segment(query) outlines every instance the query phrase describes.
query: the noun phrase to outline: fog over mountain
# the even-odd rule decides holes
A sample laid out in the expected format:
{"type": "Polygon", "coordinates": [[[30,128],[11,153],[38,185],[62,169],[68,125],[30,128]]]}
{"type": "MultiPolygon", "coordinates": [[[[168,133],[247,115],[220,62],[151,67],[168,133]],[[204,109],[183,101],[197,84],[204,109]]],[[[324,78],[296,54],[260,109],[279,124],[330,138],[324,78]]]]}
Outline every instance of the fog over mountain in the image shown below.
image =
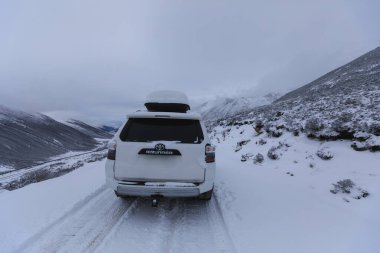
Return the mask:
{"type": "Polygon", "coordinates": [[[73,0],[59,1],[36,0],[32,1],[19,0],[15,1],[0,1],[0,98],[1,104],[25,111],[36,111],[46,113],[65,114],[74,113],[68,118],[78,118],[90,123],[101,120],[109,122],[122,119],[127,112],[141,108],[146,94],[157,89],[171,89],[183,91],[193,100],[202,103],[217,97],[226,97],[246,91],[256,96],[274,92],[284,93],[311,81],[327,72],[380,45],[379,17],[380,2],[372,0],[272,1],[159,1],[122,1],[118,0],[82,1],[73,0]]]}
{"type": "Polygon", "coordinates": [[[204,120],[208,122],[223,118],[230,117],[243,112],[251,110],[257,107],[270,104],[281,96],[277,93],[269,93],[262,96],[253,97],[247,96],[225,97],[221,97],[205,102],[200,105],[193,107],[193,110],[199,112],[202,116],[204,120]]]}

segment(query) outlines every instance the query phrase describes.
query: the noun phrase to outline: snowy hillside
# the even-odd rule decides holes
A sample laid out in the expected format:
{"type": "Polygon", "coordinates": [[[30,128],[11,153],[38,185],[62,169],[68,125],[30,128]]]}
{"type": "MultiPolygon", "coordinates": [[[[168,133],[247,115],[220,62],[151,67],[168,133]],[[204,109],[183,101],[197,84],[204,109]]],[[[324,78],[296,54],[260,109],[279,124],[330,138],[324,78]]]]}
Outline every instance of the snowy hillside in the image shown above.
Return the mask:
{"type": "Polygon", "coordinates": [[[115,134],[120,126],[116,127],[107,125],[103,125],[98,128],[103,129],[101,130],[105,131],[111,134],[115,134]]]}
{"type": "MultiPolygon", "coordinates": [[[[86,129],[78,127],[74,128],[56,121],[42,114],[34,113],[28,113],[0,106],[0,140],[0,167],[4,171],[12,169],[17,169],[27,166],[31,166],[50,157],[60,155],[72,151],[84,151],[93,149],[100,144],[94,139],[95,135],[89,132],[89,126],[86,129]]],[[[104,138],[110,136],[109,134],[99,130],[96,136],[104,138]]]]}
{"type": "Polygon", "coordinates": [[[348,139],[353,141],[352,147],[357,150],[380,150],[380,47],[372,51],[302,87],[285,95],[270,105],[264,106],[226,118],[218,122],[214,122],[211,126],[221,125],[249,124],[256,128],[258,132],[263,130],[275,136],[279,136],[286,130],[295,134],[304,133],[308,136],[325,140],[348,139]]]}
{"type": "Polygon", "coordinates": [[[205,102],[200,105],[196,106],[193,110],[200,113],[205,121],[212,121],[226,117],[230,117],[242,112],[249,111],[256,107],[270,104],[274,101],[279,98],[279,94],[274,93],[270,93],[261,97],[234,97],[228,98],[224,97],[222,98],[220,97],[210,101],[205,102]]]}
{"type": "Polygon", "coordinates": [[[110,139],[112,136],[109,132],[100,128],[95,127],[78,120],[74,119],[72,119],[66,122],[69,126],[70,126],[94,138],[103,138],[110,139]]]}

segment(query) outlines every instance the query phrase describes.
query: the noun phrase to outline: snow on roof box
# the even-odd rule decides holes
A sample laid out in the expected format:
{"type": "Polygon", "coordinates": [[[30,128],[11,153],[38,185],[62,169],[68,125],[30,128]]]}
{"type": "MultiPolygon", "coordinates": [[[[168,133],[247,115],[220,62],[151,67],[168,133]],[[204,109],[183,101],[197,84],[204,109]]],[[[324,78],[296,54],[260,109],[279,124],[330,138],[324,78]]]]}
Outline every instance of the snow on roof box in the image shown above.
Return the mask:
{"type": "Polygon", "coordinates": [[[184,93],[176,91],[160,90],[162,91],[156,91],[149,94],[146,99],[145,104],[146,108],[150,111],[159,112],[179,112],[184,113],[190,109],[189,101],[187,97],[184,93]]]}

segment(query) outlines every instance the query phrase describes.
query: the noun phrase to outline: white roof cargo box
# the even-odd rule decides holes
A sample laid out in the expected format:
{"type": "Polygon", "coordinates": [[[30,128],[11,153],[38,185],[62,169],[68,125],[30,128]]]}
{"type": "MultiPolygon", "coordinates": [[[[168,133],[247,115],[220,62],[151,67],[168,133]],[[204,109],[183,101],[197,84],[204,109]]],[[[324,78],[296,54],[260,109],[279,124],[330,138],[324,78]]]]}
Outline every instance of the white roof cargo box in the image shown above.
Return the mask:
{"type": "Polygon", "coordinates": [[[146,108],[150,111],[157,112],[179,112],[184,113],[191,109],[190,108],[189,102],[187,97],[183,92],[164,90],[156,91],[149,94],[146,99],[145,104],[146,108]]]}

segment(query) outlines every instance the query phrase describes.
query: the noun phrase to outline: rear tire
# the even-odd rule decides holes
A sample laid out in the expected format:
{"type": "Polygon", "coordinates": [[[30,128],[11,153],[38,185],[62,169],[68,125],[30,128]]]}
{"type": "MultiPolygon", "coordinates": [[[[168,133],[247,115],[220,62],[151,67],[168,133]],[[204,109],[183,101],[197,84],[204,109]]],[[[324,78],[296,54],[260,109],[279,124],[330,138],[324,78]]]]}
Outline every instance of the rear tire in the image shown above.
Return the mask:
{"type": "Polygon", "coordinates": [[[199,199],[208,201],[211,200],[213,194],[213,190],[214,188],[211,189],[211,190],[204,193],[199,196],[199,199]]]}

